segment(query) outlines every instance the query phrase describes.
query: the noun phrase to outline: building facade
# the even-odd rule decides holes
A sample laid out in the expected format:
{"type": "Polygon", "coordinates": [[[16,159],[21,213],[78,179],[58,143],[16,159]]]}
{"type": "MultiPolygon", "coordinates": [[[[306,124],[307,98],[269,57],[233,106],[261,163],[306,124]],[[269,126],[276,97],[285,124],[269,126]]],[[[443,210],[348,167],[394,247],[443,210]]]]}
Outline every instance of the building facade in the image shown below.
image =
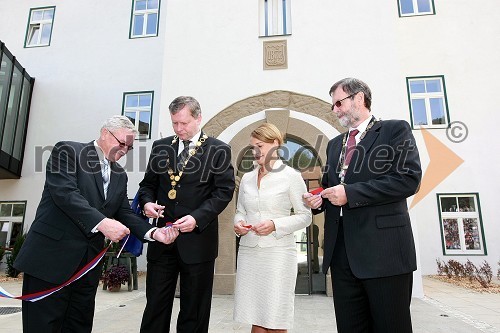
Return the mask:
{"type": "MultiPolygon", "coordinates": [[[[331,99],[327,92],[333,83],[344,77],[356,77],[365,81],[373,91],[373,115],[383,119],[404,119],[411,124],[421,155],[424,177],[419,193],[408,200],[417,247],[419,268],[416,273],[415,294],[422,295],[420,276],[437,273],[436,259],[465,261],[469,259],[478,266],[486,260],[496,273],[500,252],[500,225],[494,215],[500,176],[495,167],[500,161],[496,152],[494,119],[486,119],[488,112],[495,109],[500,44],[494,40],[500,33],[495,0],[483,0],[480,6],[461,0],[394,0],[390,2],[271,0],[201,2],[193,0],[123,0],[72,2],[57,0],[19,0],[14,2],[0,1],[0,34],[1,48],[0,94],[2,142],[10,142],[3,137],[22,130],[12,126],[14,102],[23,100],[12,87],[13,68],[23,68],[32,89],[26,121],[20,169],[12,170],[0,163],[0,246],[12,246],[16,236],[30,227],[42,192],[45,166],[51,147],[59,140],[90,141],[97,138],[100,124],[111,115],[124,113],[134,121],[140,133],[134,149],[122,162],[129,174],[129,196],[133,197],[143,176],[153,140],[173,134],[167,105],[178,95],[191,95],[198,99],[202,107],[204,132],[231,144],[238,179],[248,168],[247,145],[250,131],[264,121],[275,123],[286,134],[288,159],[300,168],[309,188],[317,186],[328,140],[343,131],[331,111],[331,99]]],[[[329,288],[328,277],[317,273],[321,264],[323,220],[317,215],[312,226],[296,234],[299,263],[297,293],[323,292],[329,288]]],[[[236,196],[220,218],[220,254],[216,264],[215,293],[233,292],[237,243],[231,229],[236,196]]],[[[2,146],[2,154],[12,157],[13,151],[2,146]]],[[[142,255],[138,266],[145,270],[145,259],[142,255]]]]}

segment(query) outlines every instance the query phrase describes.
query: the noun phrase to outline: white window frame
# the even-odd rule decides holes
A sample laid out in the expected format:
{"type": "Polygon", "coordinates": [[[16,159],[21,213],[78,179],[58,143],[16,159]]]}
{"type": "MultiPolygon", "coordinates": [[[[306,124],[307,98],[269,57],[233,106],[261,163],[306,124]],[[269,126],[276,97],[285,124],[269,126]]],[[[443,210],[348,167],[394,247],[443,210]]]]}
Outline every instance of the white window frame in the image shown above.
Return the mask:
{"type": "Polygon", "coordinates": [[[55,7],[46,7],[42,8],[31,9],[30,14],[27,34],[26,36],[25,47],[29,48],[34,47],[46,46],[50,45],[53,27],[53,23],[55,14],[55,7]],[[45,26],[50,25],[50,35],[46,43],[42,43],[42,33],[45,26]],[[42,19],[36,21],[33,17],[35,12],[41,12],[42,19]],[[52,18],[48,19],[44,19],[45,12],[52,11],[52,18]],[[31,44],[30,43],[36,31],[38,31],[37,39],[35,43],[31,44]]]}
{"type": "MultiPolygon", "coordinates": [[[[158,4],[157,8],[147,8],[143,10],[136,10],[136,3],[138,0],[133,1],[131,24],[130,38],[154,37],[158,36],[159,16],[160,0],[158,0],[158,4]],[[155,28],[155,32],[151,34],[147,34],[147,30],[149,15],[153,15],[151,14],[156,14],[157,18],[156,26],[155,28]],[[134,35],[135,29],[136,17],[141,16],[144,18],[142,33],[138,35],[134,35]]],[[[150,3],[146,0],[146,7],[150,3]]]]}
{"type": "Polygon", "coordinates": [[[446,194],[442,193],[443,194],[437,194],[440,220],[440,227],[442,240],[443,255],[486,255],[487,253],[480,209],[479,197],[477,193],[446,194]],[[452,219],[457,220],[459,237],[460,249],[448,249],[446,242],[446,232],[444,228],[444,223],[446,219],[452,219]],[[466,242],[466,232],[464,229],[464,219],[477,219],[477,240],[480,244],[480,249],[467,249],[466,242]],[[441,204],[441,198],[456,198],[457,203],[456,211],[443,211],[441,204]],[[460,198],[473,198],[474,202],[475,211],[464,211],[460,205],[460,198]]]}
{"type": "Polygon", "coordinates": [[[125,92],[123,100],[123,115],[127,116],[127,113],[135,113],[135,118],[131,121],[134,123],[136,130],[140,131],[139,130],[139,126],[141,113],[148,112],[149,114],[149,129],[147,134],[138,134],[136,138],[137,140],[142,139],[147,139],[151,137],[153,104],[154,96],[153,91],[146,91],[144,92],[125,92]],[[128,97],[132,97],[136,96],[138,98],[145,95],[150,95],[150,106],[142,106],[128,107],[126,102],[128,97]]]}
{"type": "Polygon", "coordinates": [[[26,212],[26,202],[12,202],[0,202],[0,206],[3,205],[12,205],[11,212],[10,216],[0,216],[0,232],[7,232],[6,240],[6,244],[0,244],[0,247],[12,247],[14,246],[13,242],[11,245],[10,240],[14,224],[21,224],[21,235],[23,232],[23,228],[24,216],[26,212]],[[24,211],[23,216],[12,216],[12,211],[15,204],[20,204],[24,205],[24,211]]]}
{"type": "Polygon", "coordinates": [[[416,16],[429,15],[434,15],[435,13],[434,0],[425,0],[429,2],[430,11],[426,12],[418,12],[418,0],[411,0],[413,4],[413,9],[415,10],[411,13],[407,13],[403,14],[402,9],[401,0],[398,0],[398,5],[399,13],[400,17],[416,16]]]}
{"type": "Polygon", "coordinates": [[[292,31],[291,27],[291,0],[259,0],[259,6],[260,20],[259,24],[260,28],[260,36],[263,37],[271,36],[290,35],[292,31]]]}
{"type": "Polygon", "coordinates": [[[444,76],[428,76],[424,77],[407,77],[407,87],[409,102],[409,106],[411,115],[412,127],[413,129],[426,128],[447,128],[450,122],[449,117],[448,105],[446,96],[446,92],[444,76]],[[438,80],[440,81],[440,92],[434,92],[412,93],[411,90],[411,82],[418,81],[424,81],[424,86],[426,86],[425,81],[438,80]],[[432,116],[430,99],[442,98],[444,123],[440,124],[432,124],[432,116]],[[416,124],[414,111],[413,108],[413,100],[419,100],[423,98],[425,105],[425,109],[427,124],[416,124]]]}

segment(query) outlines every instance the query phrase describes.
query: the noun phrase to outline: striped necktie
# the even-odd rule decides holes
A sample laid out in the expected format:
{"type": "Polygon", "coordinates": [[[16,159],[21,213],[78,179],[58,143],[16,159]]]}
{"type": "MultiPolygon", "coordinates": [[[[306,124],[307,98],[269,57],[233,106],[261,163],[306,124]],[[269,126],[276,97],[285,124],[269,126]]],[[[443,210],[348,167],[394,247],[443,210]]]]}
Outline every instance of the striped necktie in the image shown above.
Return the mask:
{"type": "Polygon", "coordinates": [[[103,159],[102,162],[102,174],[103,180],[104,194],[105,200],[107,197],[107,192],[110,181],[109,166],[109,162],[107,159],[103,159]]]}

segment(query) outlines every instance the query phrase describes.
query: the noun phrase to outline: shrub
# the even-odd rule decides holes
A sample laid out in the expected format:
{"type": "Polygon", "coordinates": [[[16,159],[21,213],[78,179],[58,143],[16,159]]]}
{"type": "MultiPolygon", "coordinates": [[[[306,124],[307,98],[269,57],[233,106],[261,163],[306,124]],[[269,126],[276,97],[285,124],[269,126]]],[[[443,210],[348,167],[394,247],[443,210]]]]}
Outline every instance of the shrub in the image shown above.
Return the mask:
{"type": "Polygon", "coordinates": [[[7,261],[7,266],[6,273],[8,277],[11,277],[16,278],[20,273],[20,271],[16,270],[13,265],[16,258],[23,244],[26,237],[26,235],[24,234],[18,236],[15,241],[13,249],[11,253],[7,258],[6,263],[7,261]]]}
{"type": "Polygon", "coordinates": [[[122,265],[113,265],[102,275],[101,279],[110,289],[119,287],[122,284],[124,284],[129,281],[129,277],[130,273],[127,267],[122,265]]]}
{"type": "Polygon", "coordinates": [[[483,261],[483,265],[478,269],[476,269],[476,280],[480,283],[482,287],[487,288],[490,286],[493,274],[490,265],[485,261],[483,261]]]}
{"type": "Polygon", "coordinates": [[[1,247],[0,248],[0,263],[2,260],[5,252],[5,248],[1,247]]]}

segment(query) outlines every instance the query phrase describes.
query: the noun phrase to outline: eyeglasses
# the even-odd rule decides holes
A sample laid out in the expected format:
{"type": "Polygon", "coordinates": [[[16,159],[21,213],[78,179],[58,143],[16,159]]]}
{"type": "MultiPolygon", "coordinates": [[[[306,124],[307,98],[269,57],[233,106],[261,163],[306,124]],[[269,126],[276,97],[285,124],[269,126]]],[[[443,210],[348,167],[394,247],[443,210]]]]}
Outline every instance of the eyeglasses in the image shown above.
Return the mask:
{"type": "Polygon", "coordinates": [[[337,108],[340,108],[342,106],[342,102],[347,99],[352,97],[358,93],[359,91],[357,92],[352,94],[342,99],[335,102],[332,106],[332,111],[336,105],[337,108]]]}
{"type": "Polygon", "coordinates": [[[119,144],[120,149],[121,148],[123,148],[127,147],[128,151],[129,151],[133,149],[133,145],[128,145],[124,142],[120,141],[111,131],[107,130],[116,140],[119,144]]]}

